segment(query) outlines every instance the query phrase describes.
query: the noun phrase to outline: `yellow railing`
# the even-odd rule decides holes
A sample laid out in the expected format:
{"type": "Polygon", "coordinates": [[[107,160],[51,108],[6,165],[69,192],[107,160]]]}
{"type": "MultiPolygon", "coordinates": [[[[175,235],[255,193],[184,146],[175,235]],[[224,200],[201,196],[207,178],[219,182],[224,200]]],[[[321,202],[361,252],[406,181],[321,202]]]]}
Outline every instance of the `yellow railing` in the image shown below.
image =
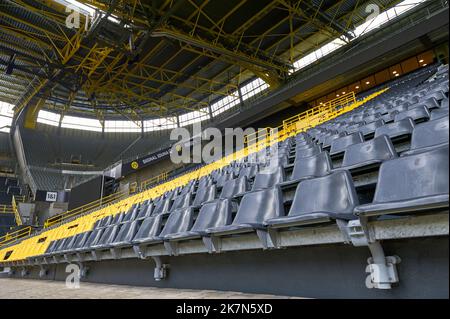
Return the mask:
{"type": "Polygon", "coordinates": [[[329,119],[330,114],[341,109],[346,106],[356,103],[356,98],[354,92],[350,92],[337,98],[312,108],[306,111],[289,118],[283,121],[283,128],[286,133],[292,132],[304,128],[309,128],[314,126],[329,119]]]}
{"type": "Polygon", "coordinates": [[[17,226],[19,226],[23,225],[23,223],[19,212],[18,205],[19,202],[23,202],[25,201],[25,197],[23,196],[13,196],[12,203],[12,212],[14,213],[17,226]]]}
{"type": "Polygon", "coordinates": [[[46,220],[44,224],[44,228],[46,228],[56,224],[64,221],[68,219],[97,209],[111,204],[115,202],[125,198],[129,195],[129,191],[124,191],[115,193],[84,205],[72,210],[70,210],[61,214],[53,216],[46,220]]]}
{"type": "Polygon", "coordinates": [[[3,214],[11,214],[13,213],[13,209],[11,205],[0,205],[0,213],[3,214]]]}
{"type": "Polygon", "coordinates": [[[12,233],[8,233],[0,238],[0,247],[1,247],[7,244],[15,241],[19,239],[30,235],[32,231],[32,227],[31,226],[27,226],[27,227],[21,229],[13,232],[12,233]]]}
{"type": "Polygon", "coordinates": [[[160,174],[142,182],[141,183],[140,190],[145,190],[148,186],[167,180],[169,175],[169,172],[164,172],[160,174]]]}

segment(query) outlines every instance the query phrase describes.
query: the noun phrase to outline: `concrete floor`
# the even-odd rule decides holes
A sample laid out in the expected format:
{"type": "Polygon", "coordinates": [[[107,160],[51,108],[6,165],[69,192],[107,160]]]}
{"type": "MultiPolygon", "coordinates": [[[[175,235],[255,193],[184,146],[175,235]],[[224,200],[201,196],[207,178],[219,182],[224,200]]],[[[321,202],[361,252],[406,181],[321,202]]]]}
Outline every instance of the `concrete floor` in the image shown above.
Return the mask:
{"type": "Polygon", "coordinates": [[[118,285],[110,285],[81,282],[79,288],[67,288],[65,282],[24,279],[20,279],[0,278],[0,299],[226,299],[235,298],[250,299],[255,298],[259,299],[288,298],[293,298],[289,297],[259,294],[248,294],[237,292],[227,292],[207,290],[197,290],[181,289],[141,287],[118,285]]]}

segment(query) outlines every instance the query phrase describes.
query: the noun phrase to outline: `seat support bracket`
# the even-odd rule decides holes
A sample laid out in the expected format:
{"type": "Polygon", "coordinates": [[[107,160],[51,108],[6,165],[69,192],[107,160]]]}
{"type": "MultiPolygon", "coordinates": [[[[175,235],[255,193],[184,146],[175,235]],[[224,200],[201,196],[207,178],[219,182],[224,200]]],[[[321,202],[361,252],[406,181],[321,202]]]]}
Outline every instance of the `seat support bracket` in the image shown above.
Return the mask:
{"type": "Polygon", "coordinates": [[[366,273],[369,273],[366,279],[366,287],[370,289],[374,288],[379,289],[391,289],[393,284],[398,283],[399,281],[396,265],[402,261],[399,256],[386,256],[380,242],[376,240],[373,231],[369,228],[367,218],[363,218],[349,221],[346,227],[341,221],[338,225],[344,236],[355,247],[367,246],[371,253],[372,257],[368,258],[367,262],[366,273]]]}
{"type": "Polygon", "coordinates": [[[221,237],[211,236],[209,237],[202,237],[203,242],[205,245],[209,253],[220,253],[221,251],[221,237]]]}
{"type": "Polygon", "coordinates": [[[41,264],[40,263],[39,268],[40,266],[39,277],[42,278],[48,275],[49,271],[47,267],[45,265],[41,264]]]}
{"type": "Polygon", "coordinates": [[[279,248],[279,238],[277,229],[269,228],[267,229],[257,229],[256,232],[259,239],[262,245],[264,250],[269,249],[279,248]]]}

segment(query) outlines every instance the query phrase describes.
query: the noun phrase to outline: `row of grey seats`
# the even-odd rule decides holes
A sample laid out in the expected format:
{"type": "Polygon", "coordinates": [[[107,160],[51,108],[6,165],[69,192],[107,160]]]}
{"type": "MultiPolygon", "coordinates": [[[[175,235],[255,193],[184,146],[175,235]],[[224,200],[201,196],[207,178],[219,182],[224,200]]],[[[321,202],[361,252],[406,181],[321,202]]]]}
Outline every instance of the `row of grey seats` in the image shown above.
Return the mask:
{"type": "Polygon", "coordinates": [[[204,203],[196,216],[194,207],[177,209],[169,215],[165,223],[162,215],[148,216],[133,210],[121,218],[117,217],[111,224],[105,227],[99,223],[94,230],[52,242],[45,255],[49,256],[65,253],[84,252],[129,246],[139,246],[165,242],[188,240],[203,237],[224,236],[261,230],[287,228],[329,222],[338,219],[353,219],[360,215],[373,215],[407,213],[408,214],[448,207],[448,150],[448,145],[424,152],[385,161],[381,164],[379,176],[373,203],[360,205],[349,172],[345,170],[338,170],[327,175],[303,180],[298,184],[293,202],[288,213],[284,211],[282,193],[279,186],[245,193],[233,218],[233,207],[231,199],[220,199],[204,203]]]}

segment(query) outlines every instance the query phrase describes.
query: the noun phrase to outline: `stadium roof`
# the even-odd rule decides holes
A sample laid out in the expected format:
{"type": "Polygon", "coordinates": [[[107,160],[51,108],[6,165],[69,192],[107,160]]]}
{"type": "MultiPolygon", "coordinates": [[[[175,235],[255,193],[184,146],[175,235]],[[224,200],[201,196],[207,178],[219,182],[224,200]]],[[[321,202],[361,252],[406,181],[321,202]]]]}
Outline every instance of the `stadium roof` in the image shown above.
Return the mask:
{"type": "Polygon", "coordinates": [[[401,1],[319,0],[306,1],[272,0],[245,1],[239,0],[181,0],[177,1],[163,0],[152,1],[86,0],[0,0],[0,66],[3,70],[0,74],[0,100],[13,104],[17,113],[31,105],[50,110],[58,110],[64,114],[84,113],[101,119],[118,117],[135,121],[179,115],[194,111],[207,112],[209,106],[225,98],[233,102],[239,100],[238,88],[252,83],[250,90],[260,91],[265,87],[275,88],[287,80],[292,73],[298,70],[298,61],[324,45],[336,40],[348,42],[355,36],[354,30],[373,12],[375,3],[381,12],[396,5],[401,1]],[[66,11],[68,5],[81,11],[79,28],[68,28],[66,23],[71,11],[66,11]]]}

